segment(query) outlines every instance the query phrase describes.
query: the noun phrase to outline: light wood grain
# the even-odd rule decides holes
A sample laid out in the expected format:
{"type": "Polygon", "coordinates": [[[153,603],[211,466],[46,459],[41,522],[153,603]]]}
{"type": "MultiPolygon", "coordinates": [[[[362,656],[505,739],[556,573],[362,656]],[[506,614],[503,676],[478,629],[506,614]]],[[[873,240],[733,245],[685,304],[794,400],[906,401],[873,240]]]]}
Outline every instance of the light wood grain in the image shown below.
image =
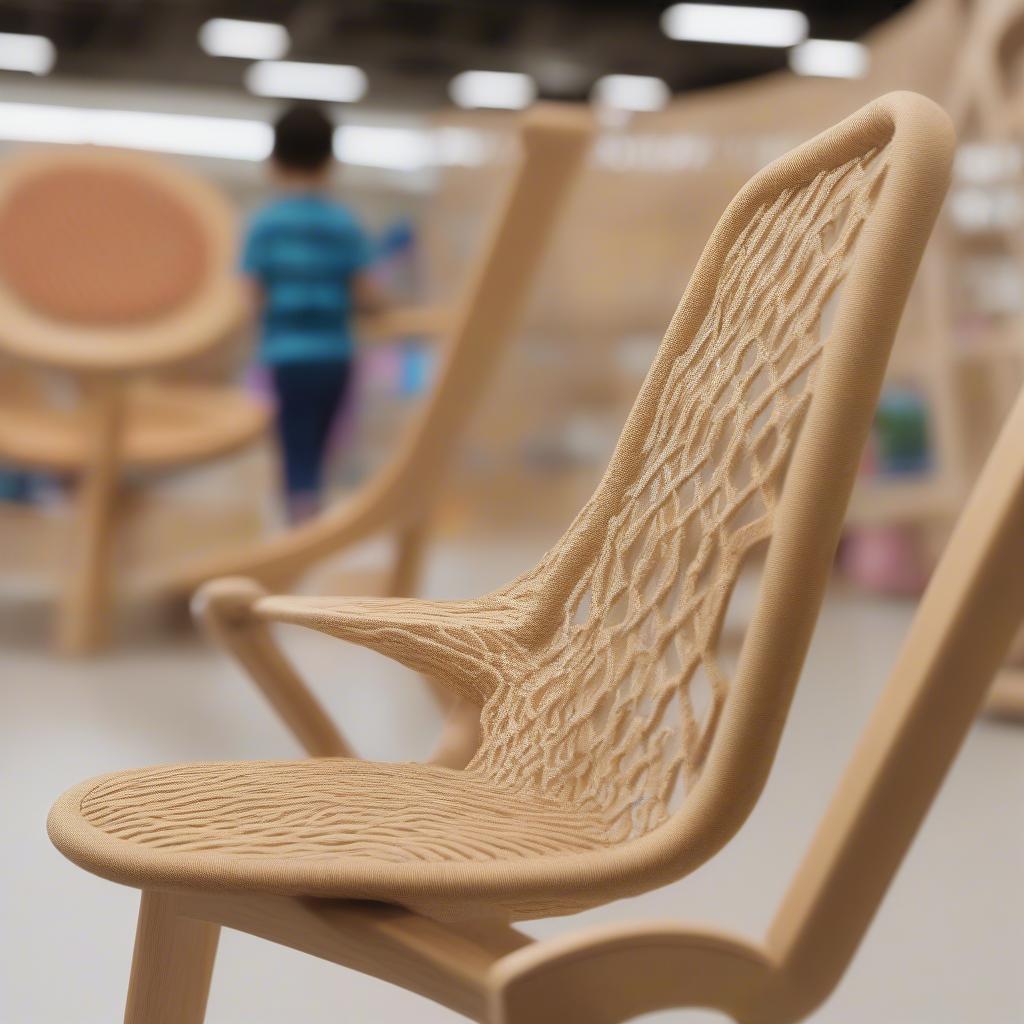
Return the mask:
{"type": "Polygon", "coordinates": [[[164,893],[142,892],[130,982],[125,1013],[125,1024],[203,1024],[220,929],[218,925],[179,915],[174,897],[164,893]]]}

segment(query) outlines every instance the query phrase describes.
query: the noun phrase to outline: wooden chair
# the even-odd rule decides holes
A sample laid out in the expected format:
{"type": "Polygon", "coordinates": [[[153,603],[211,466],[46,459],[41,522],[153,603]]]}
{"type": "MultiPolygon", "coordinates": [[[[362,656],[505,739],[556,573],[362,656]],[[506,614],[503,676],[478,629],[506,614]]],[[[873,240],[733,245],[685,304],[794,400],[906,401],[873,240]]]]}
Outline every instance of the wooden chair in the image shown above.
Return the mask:
{"type": "Polygon", "coordinates": [[[474,602],[259,597],[247,583],[217,582],[208,591],[210,613],[222,629],[257,630],[267,621],[295,622],[380,651],[439,678],[482,708],[484,743],[466,770],[330,758],[301,761],[185,764],[117,773],[83,783],[62,796],[50,813],[50,838],[67,857],[91,872],[144,890],[125,1020],[132,1024],[198,1024],[203,1018],[219,927],[239,929],[402,985],[476,1020],[497,1023],[613,1022],[667,1006],[713,1007],[743,1024],[783,1024],[803,1019],[830,994],[855,951],[972,720],[1023,610],[1024,401],[1013,414],[928,590],[884,696],[776,920],[763,942],[675,924],[609,926],[534,942],[507,921],[570,913],[676,880],[713,856],[743,823],[765,783],[818,611],[897,321],[948,181],[954,138],[946,115],[922,97],[900,92],[880,99],[756,175],[732,203],[710,239],[595,496],[538,568],[474,602]],[[733,672],[718,651],[719,633],[737,574],[752,551],[766,547],[759,599],[733,672]]]}
{"type": "Polygon", "coordinates": [[[0,353],[8,358],[0,385],[0,459],[23,466],[69,473],[78,480],[76,519],[59,625],[59,646],[78,653],[99,646],[105,639],[112,591],[111,564],[119,483],[127,471],[171,468],[212,459],[253,442],[266,428],[268,410],[233,387],[192,384],[158,384],[144,376],[202,354],[226,338],[242,321],[245,306],[234,273],[236,234],[231,210],[218,190],[174,165],[140,154],[87,147],[24,151],[0,167],[0,353]],[[74,401],[69,407],[55,403],[37,375],[40,369],[72,377],[74,401]]]}

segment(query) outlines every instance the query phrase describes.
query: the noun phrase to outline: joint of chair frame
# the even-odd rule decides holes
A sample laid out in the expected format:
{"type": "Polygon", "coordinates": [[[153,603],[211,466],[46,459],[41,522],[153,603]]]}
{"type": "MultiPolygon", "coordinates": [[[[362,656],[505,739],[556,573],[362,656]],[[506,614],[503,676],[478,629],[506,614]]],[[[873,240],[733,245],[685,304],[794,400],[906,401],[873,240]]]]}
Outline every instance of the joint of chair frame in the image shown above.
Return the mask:
{"type": "Polygon", "coordinates": [[[222,577],[203,584],[195,591],[190,602],[190,610],[195,622],[214,619],[224,626],[239,627],[251,622],[253,606],[268,593],[264,586],[249,577],[222,577]]]}
{"type": "Polygon", "coordinates": [[[510,657],[520,663],[529,655],[516,643],[506,615],[480,601],[434,601],[411,598],[314,598],[271,596],[258,599],[249,613],[262,620],[302,626],[371,649],[436,680],[476,706],[483,706],[502,681],[501,664],[510,657]]]}
{"type": "Polygon", "coordinates": [[[205,626],[209,635],[235,659],[276,709],[311,756],[355,756],[350,744],[328,717],[314,695],[270,633],[268,620],[255,614],[255,606],[268,593],[260,583],[246,577],[225,577],[208,582],[197,591],[191,604],[194,617],[205,626]]]}
{"type": "Polygon", "coordinates": [[[779,991],[785,980],[779,965],[761,945],[711,929],[689,928],[671,922],[613,924],[533,942],[500,958],[489,968],[486,985],[490,1001],[490,1019],[497,1024],[517,1024],[533,1019],[529,1008],[545,1007],[544,1021],[578,1019],[572,1014],[581,1007],[603,1007],[599,1020],[622,1020],[658,1010],[679,1007],[710,1008],[729,1014],[733,1019],[768,1024],[796,1019],[772,1013],[772,1003],[765,998],[769,991],[779,991]]]}

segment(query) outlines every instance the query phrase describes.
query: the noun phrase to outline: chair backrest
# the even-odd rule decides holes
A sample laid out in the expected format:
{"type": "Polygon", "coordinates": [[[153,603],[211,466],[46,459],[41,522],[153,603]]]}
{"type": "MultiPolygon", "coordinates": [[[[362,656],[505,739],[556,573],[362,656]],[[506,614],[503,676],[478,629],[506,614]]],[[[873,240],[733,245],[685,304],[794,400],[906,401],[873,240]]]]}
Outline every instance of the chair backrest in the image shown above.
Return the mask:
{"type": "Polygon", "coordinates": [[[483,709],[484,743],[470,767],[602,817],[613,842],[644,839],[643,854],[623,852],[622,872],[644,871],[642,888],[703,861],[740,826],[763,785],[811,635],[898,320],[948,179],[954,141],[947,117],[932,102],[911,94],[892,94],[875,102],[757,174],[728,208],[702,256],[599,487],[572,527],[539,566],[494,598],[519,613],[520,666],[483,709]],[[758,601],[734,672],[721,651],[721,627],[740,571],[754,550],[768,541],[758,601]]]}
{"type": "Polygon", "coordinates": [[[228,202],[214,187],[172,163],[138,153],[80,146],[25,151],[0,165],[0,347],[32,361],[71,370],[130,370],[160,365],[200,353],[239,323],[244,309],[234,270],[236,241],[234,219],[228,202]]]}

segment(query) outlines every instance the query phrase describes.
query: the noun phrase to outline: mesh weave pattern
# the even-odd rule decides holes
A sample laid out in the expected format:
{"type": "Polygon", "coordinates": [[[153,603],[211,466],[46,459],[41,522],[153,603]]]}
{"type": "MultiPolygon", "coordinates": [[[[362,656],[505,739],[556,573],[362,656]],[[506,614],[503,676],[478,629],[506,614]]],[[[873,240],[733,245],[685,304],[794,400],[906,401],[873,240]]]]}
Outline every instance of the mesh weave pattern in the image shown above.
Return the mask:
{"type": "MultiPolygon", "coordinates": [[[[884,173],[884,156],[876,151],[820,175],[802,189],[785,192],[757,214],[735,242],[705,320],[694,340],[666,338],[665,345],[674,345],[640,461],[634,465],[600,542],[573,586],[553,636],[529,671],[497,692],[484,709],[484,745],[471,767],[513,790],[540,793],[604,818],[612,842],[642,834],[661,823],[681,790],[699,776],[726,699],[729,681],[718,657],[719,634],[730,596],[747,554],[770,534],[784,469],[813,388],[814,368],[823,346],[822,315],[849,262],[848,258],[884,173]],[[701,675],[706,681],[705,708],[698,708],[693,686],[701,675]]],[[[545,561],[552,565],[575,540],[573,528],[545,561]]],[[[591,510],[585,509],[576,525],[581,529],[591,510]]]]}

